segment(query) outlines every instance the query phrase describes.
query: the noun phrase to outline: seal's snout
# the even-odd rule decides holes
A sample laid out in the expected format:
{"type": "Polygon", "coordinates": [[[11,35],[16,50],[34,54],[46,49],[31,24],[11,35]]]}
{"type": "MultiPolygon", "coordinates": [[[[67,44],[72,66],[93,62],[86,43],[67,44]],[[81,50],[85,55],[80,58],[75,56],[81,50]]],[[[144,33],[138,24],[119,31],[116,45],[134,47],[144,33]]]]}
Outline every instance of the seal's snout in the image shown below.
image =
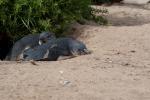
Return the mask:
{"type": "Polygon", "coordinates": [[[87,49],[84,49],[80,51],[80,55],[84,55],[91,54],[93,52],[87,49]]]}
{"type": "Polygon", "coordinates": [[[84,53],[87,54],[91,54],[93,52],[91,50],[85,49],[84,48],[84,53]]]}

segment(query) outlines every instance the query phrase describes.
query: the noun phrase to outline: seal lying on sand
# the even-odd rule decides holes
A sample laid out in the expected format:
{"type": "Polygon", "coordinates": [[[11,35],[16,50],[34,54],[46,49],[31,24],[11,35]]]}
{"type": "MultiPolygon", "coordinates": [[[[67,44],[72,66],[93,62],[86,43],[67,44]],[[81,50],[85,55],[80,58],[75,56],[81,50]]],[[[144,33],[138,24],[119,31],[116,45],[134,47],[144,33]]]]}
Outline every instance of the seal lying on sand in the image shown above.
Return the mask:
{"type": "Polygon", "coordinates": [[[20,56],[23,51],[27,48],[32,48],[40,44],[38,44],[39,38],[39,34],[33,35],[29,34],[31,35],[28,35],[19,40],[13,45],[10,55],[10,60],[13,61],[20,60],[20,56]]]}
{"type": "Polygon", "coordinates": [[[44,32],[43,32],[40,34],[31,34],[26,36],[19,40],[14,44],[10,53],[10,54],[9,58],[8,56],[6,60],[9,60],[14,61],[22,59],[22,57],[21,57],[24,50],[26,49],[33,48],[39,45],[39,38],[41,38],[45,40],[47,40],[44,38],[50,38],[51,33],[50,35],[48,31],[48,33],[44,32]],[[47,33],[45,34],[42,33],[47,33]]]}
{"type": "MultiPolygon", "coordinates": [[[[45,39],[47,38],[40,38],[40,43],[44,43],[44,44],[37,46],[33,48],[27,49],[23,52],[23,59],[28,61],[29,60],[34,60],[39,61],[43,60],[50,61],[55,61],[59,58],[57,57],[64,56],[74,56],[88,54],[90,53],[87,49],[85,45],[86,44],[84,44],[80,41],[70,38],[55,38],[55,35],[51,33],[50,38],[49,37],[46,41],[45,39]]],[[[48,31],[47,33],[43,33],[43,34],[48,34],[48,31]]],[[[43,35],[45,36],[47,35],[43,35]]]]}

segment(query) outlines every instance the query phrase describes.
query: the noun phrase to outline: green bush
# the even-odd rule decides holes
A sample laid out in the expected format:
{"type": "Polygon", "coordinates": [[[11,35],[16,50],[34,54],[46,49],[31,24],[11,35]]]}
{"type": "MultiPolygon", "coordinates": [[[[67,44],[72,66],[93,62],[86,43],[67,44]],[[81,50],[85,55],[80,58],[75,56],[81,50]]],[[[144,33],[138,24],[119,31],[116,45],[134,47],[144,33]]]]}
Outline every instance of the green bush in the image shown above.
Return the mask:
{"type": "Polygon", "coordinates": [[[84,19],[88,19],[88,20],[92,19],[100,21],[101,18],[96,17],[92,12],[93,12],[93,8],[90,7],[91,3],[91,0],[0,0],[0,32],[5,32],[9,34],[13,39],[14,40],[16,40],[28,34],[33,34],[38,33],[42,31],[51,31],[57,33],[60,37],[64,31],[69,24],[75,21],[81,20],[84,19]]]}

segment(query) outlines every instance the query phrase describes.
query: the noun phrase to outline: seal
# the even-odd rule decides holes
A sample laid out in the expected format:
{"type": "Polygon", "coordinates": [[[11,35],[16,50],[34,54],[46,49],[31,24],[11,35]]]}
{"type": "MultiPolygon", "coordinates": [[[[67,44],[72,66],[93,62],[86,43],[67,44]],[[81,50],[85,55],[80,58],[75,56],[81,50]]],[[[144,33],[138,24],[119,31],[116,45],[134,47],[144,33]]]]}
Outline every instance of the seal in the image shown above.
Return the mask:
{"type": "Polygon", "coordinates": [[[31,48],[33,48],[39,45],[41,45],[45,43],[44,41],[48,40],[48,38],[51,38],[52,33],[48,32],[43,32],[39,34],[30,34],[24,37],[19,40],[14,44],[10,53],[10,57],[6,57],[11,59],[6,59],[8,60],[15,61],[23,59],[23,55],[21,54],[25,51],[24,50],[31,48]],[[42,41],[39,42],[40,39],[44,40],[41,42],[42,41]]]}
{"type": "MultiPolygon", "coordinates": [[[[49,61],[55,61],[61,56],[70,56],[74,57],[79,55],[90,54],[91,52],[89,51],[84,43],[78,40],[71,38],[64,37],[60,38],[56,38],[54,34],[50,34],[48,31],[47,33],[43,33],[43,34],[47,34],[49,33],[50,37],[48,38],[40,38],[40,42],[44,44],[37,46],[33,48],[26,49],[23,53],[23,59],[28,61],[29,60],[33,60],[40,61],[44,60],[49,61]]],[[[45,36],[47,35],[43,35],[45,36]]]]}

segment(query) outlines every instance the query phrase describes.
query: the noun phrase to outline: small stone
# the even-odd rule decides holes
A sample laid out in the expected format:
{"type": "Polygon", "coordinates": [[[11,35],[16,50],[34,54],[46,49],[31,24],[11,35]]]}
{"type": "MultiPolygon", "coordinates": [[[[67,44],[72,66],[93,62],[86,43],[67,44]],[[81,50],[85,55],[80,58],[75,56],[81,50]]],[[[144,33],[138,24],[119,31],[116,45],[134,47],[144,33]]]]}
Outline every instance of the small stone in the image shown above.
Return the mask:
{"type": "Polygon", "coordinates": [[[100,60],[100,58],[96,57],[93,58],[96,60],[100,60]]]}
{"type": "Polygon", "coordinates": [[[64,86],[65,86],[71,83],[70,81],[66,80],[62,80],[58,82],[63,85],[64,86]]]}
{"type": "Polygon", "coordinates": [[[114,61],[109,61],[109,63],[112,63],[114,61]]]}
{"type": "Polygon", "coordinates": [[[115,53],[118,55],[122,53],[120,52],[115,53]]]}
{"type": "Polygon", "coordinates": [[[136,51],[135,50],[131,50],[130,52],[135,53],[136,51]]]}
{"type": "Polygon", "coordinates": [[[60,74],[63,74],[65,72],[63,71],[59,71],[60,74]]]}
{"type": "Polygon", "coordinates": [[[34,60],[30,60],[30,63],[33,65],[38,65],[34,60]]]}
{"type": "Polygon", "coordinates": [[[125,63],[121,65],[125,66],[129,66],[131,64],[127,63],[125,63]]]}
{"type": "Polygon", "coordinates": [[[63,85],[67,85],[71,83],[70,81],[66,80],[63,82],[63,85]]]}

